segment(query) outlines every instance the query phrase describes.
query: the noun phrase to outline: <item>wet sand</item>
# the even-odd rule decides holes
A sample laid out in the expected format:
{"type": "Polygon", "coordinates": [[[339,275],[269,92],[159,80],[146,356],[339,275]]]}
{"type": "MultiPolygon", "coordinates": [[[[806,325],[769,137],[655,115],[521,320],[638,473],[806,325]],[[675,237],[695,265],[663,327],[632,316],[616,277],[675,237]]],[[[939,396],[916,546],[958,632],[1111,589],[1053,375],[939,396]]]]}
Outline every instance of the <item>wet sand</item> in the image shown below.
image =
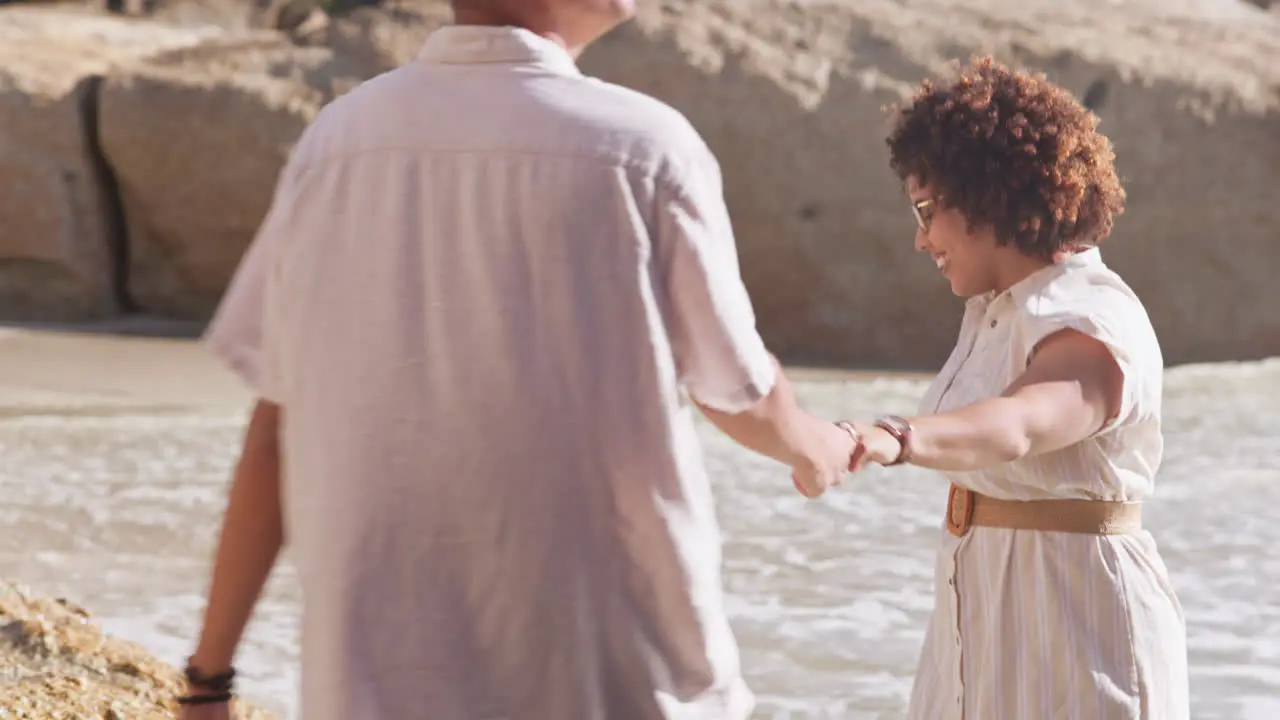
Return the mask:
{"type": "Polygon", "coordinates": [[[245,387],[194,339],[178,337],[173,329],[157,323],[146,333],[124,334],[125,328],[106,326],[51,330],[0,326],[0,412],[75,412],[97,407],[158,410],[197,407],[238,407],[250,400],[245,387]],[[122,331],[113,335],[107,330],[122,331]]]}

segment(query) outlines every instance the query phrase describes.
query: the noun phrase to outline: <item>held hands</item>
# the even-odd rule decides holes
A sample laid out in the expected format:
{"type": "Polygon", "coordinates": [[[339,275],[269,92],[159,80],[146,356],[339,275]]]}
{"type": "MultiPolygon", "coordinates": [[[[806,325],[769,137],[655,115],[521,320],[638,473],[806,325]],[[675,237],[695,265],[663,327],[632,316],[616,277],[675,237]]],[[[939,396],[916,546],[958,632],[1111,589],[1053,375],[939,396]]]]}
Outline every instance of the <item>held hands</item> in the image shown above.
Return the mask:
{"type": "Polygon", "coordinates": [[[798,491],[807,498],[817,498],[832,486],[839,485],[845,472],[858,472],[873,463],[885,466],[896,464],[904,460],[906,435],[900,437],[881,426],[847,422],[833,423],[822,423],[816,429],[815,450],[810,452],[805,460],[793,467],[793,483],[798,491]]]}
{"type": "Polygon", "coordinates": [[[843,477],[852,467],[860,446],[856,432],[851,425],[838,425],[815,420],[812,441],[804,454],[793,466],[793,484],[800,493],[808,498],[817,498],[832,486],[839,485],[843,477]]]}
{"type": "Polygon", "coordinates": [[[893,464],[898,461],[903,451],[903,446],[897,438],[882,427],[857,423],[851,423],[861,438],[859,456],[851,461],[850,470],[854,472],[862,470],[871,464],[886,466],[893,464]]]}

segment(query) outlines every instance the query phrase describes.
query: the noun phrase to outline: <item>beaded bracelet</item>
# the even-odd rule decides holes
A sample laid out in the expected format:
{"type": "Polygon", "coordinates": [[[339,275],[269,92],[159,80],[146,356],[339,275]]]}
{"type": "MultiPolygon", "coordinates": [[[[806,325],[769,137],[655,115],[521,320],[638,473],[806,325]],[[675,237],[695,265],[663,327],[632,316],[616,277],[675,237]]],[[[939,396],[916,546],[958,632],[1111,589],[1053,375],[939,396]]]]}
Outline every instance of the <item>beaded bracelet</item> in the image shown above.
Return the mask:
{"type": "Polygon", "coordinates": [[[189,662],[184,671],[184,675],[191,686],[217,692],[231,692],[236,672],[233,667],[222,673],[206,676],[189,662]]]}
{"type": "Polygon", "coordinates": [[[233,684],[236,672],[233,667],[224,672],[213,675],[205,675],[193,665],[189,659],[184,674],[189,686],[201,690],[208,691],[208,694],[194,695],[190,694],[177,698],[178,705],[199,705],[225,703],[231,701],[233,684]]]}
{"type": "Polygon", "coordinates": [[[233,698],[230,692],[222,692],[217,694],[205,695],[188,695],[177,698],[177,703],[184,706],[191,705],[196,705],[215,704],[228,702],[233,698]]]}

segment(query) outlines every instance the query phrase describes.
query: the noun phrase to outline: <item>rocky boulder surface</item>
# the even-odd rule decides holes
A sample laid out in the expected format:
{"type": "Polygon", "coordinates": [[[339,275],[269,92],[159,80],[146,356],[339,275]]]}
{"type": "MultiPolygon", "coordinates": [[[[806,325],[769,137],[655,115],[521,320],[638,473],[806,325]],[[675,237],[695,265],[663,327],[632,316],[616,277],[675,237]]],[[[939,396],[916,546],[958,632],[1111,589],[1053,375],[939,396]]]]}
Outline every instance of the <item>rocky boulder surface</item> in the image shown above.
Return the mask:
{"type": "Polygon", "coordinates": [[[143,312],[173,317],[202,317],[210,315],[270,204],[276,178],[294,142],[322,106],[370,73],[325,48],[298,48],[277,32],[258,31],[223,35],[152,56],[110,74],[101,88],[99,131],[102,153],[117,177],[129,235],[128,289],[131,301],[143,312]]]}
{"type": "MultiPolygon", "coordinates": [[[[979,53],[1044,72],[1086,100],[1115,144],[1130,202],[1103,254],[1134,286],[1148,306],[1171,363],[1254,358],[1280,353],[1280,194],[1280,16],[1236,0],[1079,0],[918,0],[667,0],[640,4],[640,16],[593,47],[580,61],[586,72],[654,95],[686,113],[721,159],[746,278],[766,341],[789,362],[935,369],[952,346],[961,308],[929,262],[912,252],[912,217],[886,159],[887,106],[904,100],[922,77],[948,72],[948,61],[979,53]]],[[[68,89],[40,93],[67,98],[101,96],[100,115],[88,136],[100,138],[100,167],[77,191],[51,168],[75,161],[92,170],[95,148],[80,138],[87,121],[55,125],[27,89],[0,98],[0,119],[27,127],[20,165],[41,183],[1,201],[0,230],[0,289],[26,287],[23,305],[0,296],[0,315],[102,312],[103,269],[115,268],[115,304],[173,317],[207,319],[270,201],[270,191],[291,144],[320,106],[355,82],[408,61],[428,33],[450,17],[445,0],[397,0],[330,17],[306,0],[254,1],[249,22],[280,31],[223,30],[153,52],[128,51],[129,62],[90,65],[88,42],[59,40],[68,51],[43,55],[68,89]],[[90,228],[80,233],[45,218],[60,217],[74,195],[90,228]],[[98,277],[97,294],[68,292],[79,277],[98,277]],[[118,233],[96,207],[120,207],[118,233]],[[81,88],[73,79],[87,76],[105,79],[81,88]]],[[[0,39],[31,32],[0,8],[0,39]]],[[[190,17],[172,0],[171,17],[190,17]]]]}
{"type": "Polygon", "coordinates": [[[1089,102],[1115,146],[1129,201],[1102,254],[1134,287],[1148,307],[1170,363],[1256,358],[1280,353],[1280,125],[1280,23],[1274,15],[1243,3],[1214,0],[1146,0],[1131,2],[1028,0],[1009,2],[973,0],[756,0],[745,2],[666,1],[640,4],[641,16],[588,51],[581,63],[588,72],[662,98],[684,112],[705,136],[722,163],[746,278],[766,340],[789,361],[888,367],[937,368],[954,343],[961,309],[930,261],[912,252],[914,220],[887,163],[885,106],[906,99],[920,78],[947,71],[949,61],[987,52],[1007,63],[1039,70],[1089,102]]]}
{"type": "Polygon", "coordinates": [[[435,0],[388,0],[376,6],[360,6],[326,22],[305,23],[290,33],[297,43],[327,47],[376,74],[390,70],[410,61],[418,52],[429,33],[452,20],[452,12],[447,2],[435,0]]]}
{"type": "MultiPolygon", "coordinates": [[[[40,598],[18,584],[0,579],[0,717],[16,720],[49,720],[55,718],[75,718],[81,720],[172,720],[178,708],[174,700],[184,690],[181,675],[176,669],[161,662],[136,645],[105,636],[84,609],[64,599],[40,598]]],[[[242,702],[236,702],[239,720],[279,720],[277,716],[242,702]]]]}
{"type": "Polygon", "coordinates": [[[13,7],[0,9],[0,189],[0,319],[62,320],[109,315],[121,311],[124,292],[116,267],[125,249],[121,214],[116,206],[110,169],[103,164],[97,148],[97,94],[103,78],[117,66],[143,55],[195,41],[206,32],[137,23],[124,23],[71,8],[13,7]]]}

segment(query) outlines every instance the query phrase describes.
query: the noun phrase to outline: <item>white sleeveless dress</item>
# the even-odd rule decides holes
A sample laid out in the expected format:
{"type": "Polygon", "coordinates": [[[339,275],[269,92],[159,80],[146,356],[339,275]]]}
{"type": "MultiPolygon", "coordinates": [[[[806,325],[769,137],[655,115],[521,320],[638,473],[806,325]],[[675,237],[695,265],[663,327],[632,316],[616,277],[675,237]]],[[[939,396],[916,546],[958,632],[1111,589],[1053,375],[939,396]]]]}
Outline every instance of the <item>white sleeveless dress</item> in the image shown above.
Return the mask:
{"type": "MultiPolygon", "coordinates": [[[[935,576],[935,604],[916,675],[908,716],[913,720],[1189,720],[1189,700],[1185,621],[1152,535],[1105,536],[975,527],[962,539],[942,531],[935,576]]],[[[948,411],[1000,393],[1025,370],[1028,353],[1047,335],[1068,327],[1098,339],[1111,349],[1124,373],[1123,406],[1118,418],[1096,435],[1070,447],[978,472],[944,474],[955,484],[995,498],[1012,500],[1067,499],[1137,501],[1149,498],[1162,453],[1161,406],[1163,363],[1160,348],[1143,305],[1119,276],[1106,267],[1095,248],[1033,274],[1003,293],[972,298],[967,304],[957,346],[922,401],[921,413],[948,411]]],[[[938,497],[938,515],[943,518],[946,498],[938,497]]]]}

